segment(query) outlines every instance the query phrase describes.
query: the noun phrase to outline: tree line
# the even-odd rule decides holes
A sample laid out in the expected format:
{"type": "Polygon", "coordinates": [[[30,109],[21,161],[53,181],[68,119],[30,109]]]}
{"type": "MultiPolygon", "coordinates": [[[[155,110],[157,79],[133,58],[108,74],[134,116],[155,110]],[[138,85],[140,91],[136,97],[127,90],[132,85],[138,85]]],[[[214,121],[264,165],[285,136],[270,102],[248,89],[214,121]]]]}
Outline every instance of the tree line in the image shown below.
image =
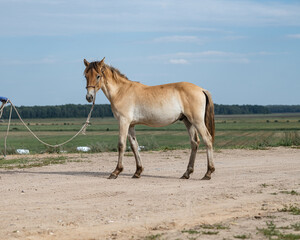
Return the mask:
{"type": "MultiPolygon", "coordinates": [[[[66,105],[48,106],[21,106],[17,108],[22,118],[83,118],[87,117],[91,107],[91,105],[71,104],[66,105]]],[[[269,105],[265,106],[257,105],[229,105],[215,104],[215,114],[219,115],[242,114],[258,114],[281,113],[287,113],[300,112],[300,105],[269,105]]],[[[113,117],[113,113],[109,104],[96,104],[92,113],[92,117],[113,117]]],[[[3,113],[3,118],[8,118],[9,114],[10,107],[5,107],[3,113]]],[[[13,110],[12,117],[14,119],[18,118],[16,114],[13,110]]]]}
{"type": "MultiPolygon", "coordinates": [[[[65,105],[47,106],[24,106],[16,107],[22,118],[27,118],[31,119],[36,118],[86,118],[90,111],[92,105],[70,104],[65,105]]],[[[109,117],[113,117],[113,115],[110,104],[95,104],[92,114],[93,117],[102,117],[100,118],[109,117]]],[[[5,107],[2,118],[8,118],[10,109],[10,107],[5,107]]],[[[14,110],[11,117],[14,119],[18,118],[14,110]]]]}
{"type": "Polygon", "coordinates": [[[242,114],[266,114],[270,113],[270,111],[266,106],[254,105],[229,105],[215,104],[215,114],[220,115],[242,114]]]}

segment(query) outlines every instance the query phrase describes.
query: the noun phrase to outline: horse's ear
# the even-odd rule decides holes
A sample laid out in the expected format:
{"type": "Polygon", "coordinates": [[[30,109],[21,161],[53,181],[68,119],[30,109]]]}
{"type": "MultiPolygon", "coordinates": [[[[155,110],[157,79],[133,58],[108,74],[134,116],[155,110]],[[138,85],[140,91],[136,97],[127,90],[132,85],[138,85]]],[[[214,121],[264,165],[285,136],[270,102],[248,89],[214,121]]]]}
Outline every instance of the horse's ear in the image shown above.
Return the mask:
{"type": "Polygon", "coordinates": [[[100,62],[101,66],[102,65],[104,64],[105,56],[100,62]]]}
{"type": "Polygon", "coordinates": [[[104,64],[105,57],[99,62],[98,63],[97,65],[100,69],[104,64]]]}
{"type": "Polygon", "coordinates": [[[84,63],[86,67],[89,66],[89,62],[85,59],[84,58],[84,63]]]}

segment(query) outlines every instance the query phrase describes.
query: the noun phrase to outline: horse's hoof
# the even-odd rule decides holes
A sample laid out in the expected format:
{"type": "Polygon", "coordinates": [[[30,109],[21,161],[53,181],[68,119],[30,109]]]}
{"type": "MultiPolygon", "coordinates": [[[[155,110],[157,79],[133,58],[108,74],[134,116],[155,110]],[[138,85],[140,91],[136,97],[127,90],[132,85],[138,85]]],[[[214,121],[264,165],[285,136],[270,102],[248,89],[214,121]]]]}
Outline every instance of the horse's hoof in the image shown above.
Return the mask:
{"type": "Polygon", "coordinates": [[[117,175],[112,173],[108,178],[109,179],[115,179],[119,176],[117,175]]]}
{"type": "Polygon", "coordinates": [[[181,178],[180,176],[180,179],[189,179],[189,176],[188,176],[184,174],[181,178]]]}
{"type": "Polygon", "coordinates": [[[211,178],[211,176],[209,176],[205,175],[201,180],[210,180],[211,178]]]}
{"type": "Polygon", "coordinates": [[[142,175],[135,174],[131,177],[134,178],[140,178],[141,176],[142,175]]]}

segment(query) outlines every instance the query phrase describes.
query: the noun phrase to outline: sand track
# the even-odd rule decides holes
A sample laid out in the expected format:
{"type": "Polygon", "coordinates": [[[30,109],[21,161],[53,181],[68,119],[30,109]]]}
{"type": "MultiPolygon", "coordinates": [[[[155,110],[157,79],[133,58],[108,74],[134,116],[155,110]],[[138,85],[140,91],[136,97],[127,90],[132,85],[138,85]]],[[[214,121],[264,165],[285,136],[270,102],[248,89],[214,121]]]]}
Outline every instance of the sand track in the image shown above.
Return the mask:
{"type": "Polygon", "coordinates": [[[206,223],[211,224],[230,221],[234,219],[249,219],[250,225],[254,216],[262,216],[276,212],[285,205],[290,204],[300,206],[300,196],[292,196],[279,191],[293,191],[300,192],[300,150],[288,148],[276,148],[267,150],[224,150],[215,153],[215,159],[216,171],[210,181],[201,181],[206,169],[206,156],[203,151],[198,153],[195,166],[195,171],[189,180],[183,180],[179,179],[186,169],[189,154],[188,150],[160,152],[142,152],[141,155],[145,169],[141,179],[131,179],[135,169],[134,156],[126,156],[124,162],[125,171],[115,180],[108,180],[107,178],[116,165],[116,153],[73,155],[68,155],[75,159],[82,159],[81,163],[71,163],[28,169],[0,170],[0,239],[137,239],[160,232],[166,232],[166,238],[176,239],[176,231],[190,228],[196,225],[206,223]]]}

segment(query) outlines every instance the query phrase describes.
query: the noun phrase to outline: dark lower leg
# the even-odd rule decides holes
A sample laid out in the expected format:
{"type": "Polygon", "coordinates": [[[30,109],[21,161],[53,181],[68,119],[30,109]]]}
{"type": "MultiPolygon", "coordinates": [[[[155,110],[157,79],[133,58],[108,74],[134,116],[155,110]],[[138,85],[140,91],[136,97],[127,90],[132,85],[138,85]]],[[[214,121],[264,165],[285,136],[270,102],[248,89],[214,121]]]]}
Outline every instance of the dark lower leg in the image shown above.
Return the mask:
{"type": "Polygon", "coordinates": [[[191,173],[192,174],[194,171],[194,166],[197,150],[198,148],[198,144],[195,142],[191,144],[192,146],[191,153],[187,169],[186,171],[181,178],[182,179],[189,179],[191,173]]]}
{"type": "Polygon", "coordinates": [[[199,124],[195,126],[198,126],[197,129],[200,135],[202,136],[204,144],[206,145],[207,153],[207,171],[205,175],[202,179],[205,180],[209,180],[211,179],[211,175],[215,170],[214,164],[213,161],[213,147],[212,138],[210,134],[205,126],[204,122],[203,124],[199,124]]]}
{"type": "Polygon", "coordinates": [[[136,138],[135,133],[134,127],[130,127],[128,134],[129,141],[131,146],[131,148],[134,154],[136,162],[136,171],[132,177],[135,178],[140,178],[141,174],[143,171],[143,169],[141,159],[138,150],[138,143],[136,138]]]}
{"type": "Polygon", "coordinates": [[[118,176],[123,170],[123,166],[122,162],[126,146],[126,141],[128,130],[128,125],[124,124],[120,124],[120,130],[118,148],[118,162],[116,168],[111,174],[109,177],[109,179],[116,179],[118,176]]]}
{"type": "Polygon", "coordinates": [[[123,171],[123,167],[122,160],[124,152],[124,146],[120,146],[123,145],[119,143],[119,153],[118,162],[116,168],[111,174],[109,177],[109,179],[116,179],[121,172],[123,171]]]}
{"type": "Polygon", "coordinates": [[[209,180],[211,179],[211,175],[215,170],[214,164],[213,161],[213,151],[212,146],[208,146],[207,149],[207,171],[204,177],[203,176],[203,180],[209,180]]]}
{"type": "Polygon", "coordinates": [[[140,178],[141,174],[143,171],[144,170],[142,166],[137,166],[136,171],[132,177],[133,178],[140,178]]]}
{"type": "Polygon", "coordinates": [[[188,120],[188,119],[185,118],[183,121],[186,126],[190,137],[191,145],[191,152],[188,165],[186,171],[181,178],[182,179],[189,179],[191,173],[192,174],[194,170],[194,165],[197,151],[200,141],[198,136],[196,130],[188,120]]]}

